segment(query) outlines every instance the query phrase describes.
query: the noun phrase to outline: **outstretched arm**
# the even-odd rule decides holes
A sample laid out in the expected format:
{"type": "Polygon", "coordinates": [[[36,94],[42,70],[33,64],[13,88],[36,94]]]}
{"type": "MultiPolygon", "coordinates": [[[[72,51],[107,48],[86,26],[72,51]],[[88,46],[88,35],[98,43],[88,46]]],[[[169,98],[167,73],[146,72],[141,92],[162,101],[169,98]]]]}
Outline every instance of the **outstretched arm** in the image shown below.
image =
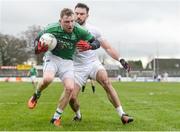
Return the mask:
{"type": "Polygon", "coordinates": [[[114,59],[120,62],[124,69],[129,72],[130,71],[130,67],[128,63],[122,58],[120,56],[118,52],[111,46],[107,40],[103,39],[101,41],[101,47],[114,59]]]}
{"type": "Polygon", "coordinates": [[[108,54],[109,55],[114,59],[118,61],[119,61],[120,55],[117,51],[117,50],[114,49],[107,40],[103,39],[101,39],[101,46],[108,54]]]}

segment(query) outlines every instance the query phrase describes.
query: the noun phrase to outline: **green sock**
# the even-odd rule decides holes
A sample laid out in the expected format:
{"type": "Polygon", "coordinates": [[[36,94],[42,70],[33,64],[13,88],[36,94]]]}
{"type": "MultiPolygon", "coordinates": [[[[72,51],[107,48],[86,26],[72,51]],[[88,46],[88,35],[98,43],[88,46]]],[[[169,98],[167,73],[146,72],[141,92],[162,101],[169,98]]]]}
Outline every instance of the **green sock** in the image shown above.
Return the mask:
{"type": "Polygon", "coordinates": [[[41,95],[41,91],[37,89],[35,93],[38,99],[41,95]]]}

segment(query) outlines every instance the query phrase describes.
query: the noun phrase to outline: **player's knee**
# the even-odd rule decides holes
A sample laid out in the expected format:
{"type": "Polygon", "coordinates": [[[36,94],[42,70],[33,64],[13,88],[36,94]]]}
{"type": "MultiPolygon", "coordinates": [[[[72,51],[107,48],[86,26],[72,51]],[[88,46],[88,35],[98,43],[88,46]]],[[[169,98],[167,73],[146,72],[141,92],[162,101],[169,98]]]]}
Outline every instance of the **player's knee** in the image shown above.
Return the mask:
{"type": "Polygon", "coordinates": [[[71,91],[71,93],[74,89],[75,85],[73,80],[69,79],[64,79],[63,82],[65,90],[71,91]]]}
{"type": "Polygon", "coordinates": [[[74,86],[72,85],[65,85],[65,91],[72,94],[74,89],[74,86]]]}
{"type": "Polygon", "coordinates": [[[73,94],[73,90],[69,88],[65,88],[65,96],[66,94],[69,98],[70,100],[73,94]]]}
{"type": "Polygon", "coordinates": [[[109,85],[110,82],[106,71],[102,70],[98,72],[97,77],[97,82],[98,80],[101,84],[101,85],[105,86],[109,85]]]}
{"type": "Polygon", "coordinates": [[[107,86],[110,85],[110,81],[109,81],[108,77],[102,77],[100,80],[100,81],[103,86],[107,86]]]}

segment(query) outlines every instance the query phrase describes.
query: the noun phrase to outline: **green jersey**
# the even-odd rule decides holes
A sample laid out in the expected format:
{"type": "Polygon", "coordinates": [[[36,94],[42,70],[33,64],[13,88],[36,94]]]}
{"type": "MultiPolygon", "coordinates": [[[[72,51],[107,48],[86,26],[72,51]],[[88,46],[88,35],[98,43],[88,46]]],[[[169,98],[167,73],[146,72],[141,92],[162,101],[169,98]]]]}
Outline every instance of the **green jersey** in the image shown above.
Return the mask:
{"type": "Polygon", "coordinates": [[[68,59],[72,60],[75,52],[76,46],[75,47],[76,43],[80,40],[83,40],[88,41],[94,37],[85,29],[78,24],[76,23],[74,26],[73,32],[72,33],[68,33],[63,30],[59,22],[56,23],[52,24],[51,24],[46,27],[45,28],[43,31],[39,33],[39,39],[41,35],[45,33],[50,33],[54,35],[56,37],[57,41],[57,45],[55,49],[51,51],[52,53],[53,54],[60,57],[64,59],[68,59]]]}
{"type": "Polygon", "coordinates": [[[37,72],[36,68],[32,67],[29,72],[29,75],[32,76],[36,76],[37,74],[37,72]]]}

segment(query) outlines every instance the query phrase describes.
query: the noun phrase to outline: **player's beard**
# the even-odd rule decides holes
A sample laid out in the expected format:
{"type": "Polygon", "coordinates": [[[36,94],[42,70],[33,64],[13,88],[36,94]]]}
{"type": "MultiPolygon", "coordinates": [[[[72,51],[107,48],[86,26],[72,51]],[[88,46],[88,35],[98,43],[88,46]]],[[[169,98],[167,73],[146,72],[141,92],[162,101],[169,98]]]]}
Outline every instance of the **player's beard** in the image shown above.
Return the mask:
{"type": "Polygon", "coordinates": [[[85,21],[80,20],[82,19],[76,19],[78,20],[74,20],[81,25],[84,25],[85,21]]]}

